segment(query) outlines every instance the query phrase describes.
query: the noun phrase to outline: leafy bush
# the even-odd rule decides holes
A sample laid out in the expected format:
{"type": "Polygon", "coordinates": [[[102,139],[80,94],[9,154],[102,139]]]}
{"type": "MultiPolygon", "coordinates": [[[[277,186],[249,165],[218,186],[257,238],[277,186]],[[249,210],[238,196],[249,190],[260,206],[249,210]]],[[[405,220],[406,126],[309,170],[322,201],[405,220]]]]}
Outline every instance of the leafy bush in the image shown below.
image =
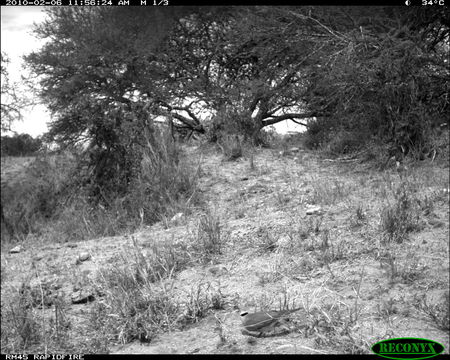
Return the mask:
{"type": "Polygon", "coordinates": [[[343,130],[339,130],[336,134],[332,135],[326,146],[327,151],[333,154],[343,154],[351,152],[359,149],[365,144],[364,137],[359,136],[362,134],[359,132],[352,132],[343,130]]]}
{"type": "Polygon", "coordinates": [[[222,150],[224,156],[227,161],[232,161],[242,157],[243,153],[243,148],[242,144],[243,140],[237,135],[224,135],[217,143],[222,150]]]}
{"type": "Polygon", "coordinates": [[[318,118],[314,120],[309,121],[307,130],[304,134],[303,139],[303,145],[308,149],[317,149],[329,140],[329,135],[332,129],[331,124],[331,120],[327,118],[318,118]]]}
{"type": "Polygon", "coordinates": [[[439,12],[428,12],[417,17],[413,10],[411,16],[398,17],[400,22],[398,28],[377,28],[374,24],[385,16],[389,17],[396,12],[389,13],[382,9],[379,13],[371,15],[372,21],[369,25],[363,15],[358,19],[365,27],[365,34],[356,35],[343,44],[341,50],[326,58],[326,63],[320,66],[320,73],[313,73],[308,94],[309,107],[327,115],[323,123],[313,123],[311,129],[308,129],[306,147],[317,148],[322,142],[330,142],[329,147],[333,152],[345,152],[351,147],[371,142],[375,139],[380,143],[389,144],[388,157],[401,157],[408,155],[416,159],[423,159],[434,150],[431,130],[447,120],[448,102],[444,94],[449,92],[448,72],[446,70],[444,36],[440,38],[440,24],[444,19],[439,12]],[[438,27],[431,38],[425,35],[434,24],[438,27]]]}
{"type": "Polygon", "coordinates": [[[12,236],[17,237],[23,237],[30,233],[39,233],[42,229],[42,224],[50,221],[57,215],[61,205],[72,192],[68,190],[72,185],[73,175],[75,171],[74,159],[72,154],[64,153],[60,155],[50,156],[42,155],[38,156],[26,170],[23,175],[2,184],[2,208],[5,219],[8,223],[12,231],[12,236]]]}
{"type": "Polygon", "coordinates": [[[34,154],[41,149],[42,145],[42,139],[38,137],[39,138],[34,138],[27,134],[17,134],[13,136],[1,136],[1,156],[25,156],[34,154]]]}
{"type": "MultiPolygon", "coordinates": [[[[136,156],[122,170],[126,171],[127,166],[132,166],[132,171],[118,179],[121,172],[117,167],[110,171],[96,175],[96,170],[88,165],[89,161],[88,156],[65,153],[53,156],[39,156],[26,172],[25,179],[20,183],[15,182],[2,185],[2,207],[4,218],[13,237],[22,238],[31,234],[42,234],[41,238],[62,241],[83,239],[95,236],[109,236],[121,233],[126,229],[134,229],[144,224],[150,224],[161,219],[163,215],[187,210],[191,204],[196,204],[199,198],[196,189],[196,182],[199,175],[199,167],[182,154],[167,131],[155,131],[152,137],[142,149],[140,156],[136,151],[129,156],[136,156]],[[111,180],[106,176],[115,176],[111,180]]],[[[2,224],[2,235],[7,235],[7,227],[2,224]]]]}

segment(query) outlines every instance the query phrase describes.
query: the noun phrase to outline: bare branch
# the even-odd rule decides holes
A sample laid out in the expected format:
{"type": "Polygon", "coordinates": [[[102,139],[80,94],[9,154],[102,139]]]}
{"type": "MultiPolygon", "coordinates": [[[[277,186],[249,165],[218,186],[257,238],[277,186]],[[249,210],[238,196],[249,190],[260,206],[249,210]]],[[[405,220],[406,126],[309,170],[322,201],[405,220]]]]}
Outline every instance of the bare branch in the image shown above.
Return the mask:
{"type": "Polygon", "coordinates": [[[284,120],[288,120],[288,119],[292,120],[301,125],[308,126],[307,124],[301,123],[297,121],[294,120],[296,119],[300,119],[311,118],[318,115],[315,111],[310,113],[302,113],[304,114],[298,113],[291,113],[285,114],[278,116],[270,116],[272,117],[264,120],[263,121],[263,126],[266,126],[271,125],[280,122],[284,120]]]}
{"type": "Polygon", "coordinates": [[[184,124],[188,126],[190,128],[196,131],[201,133],[205,133],[205,131],[202,125],[188,118],[177,113],[171,113],[172,116],[176,119],[180,121],[184,124]]]}

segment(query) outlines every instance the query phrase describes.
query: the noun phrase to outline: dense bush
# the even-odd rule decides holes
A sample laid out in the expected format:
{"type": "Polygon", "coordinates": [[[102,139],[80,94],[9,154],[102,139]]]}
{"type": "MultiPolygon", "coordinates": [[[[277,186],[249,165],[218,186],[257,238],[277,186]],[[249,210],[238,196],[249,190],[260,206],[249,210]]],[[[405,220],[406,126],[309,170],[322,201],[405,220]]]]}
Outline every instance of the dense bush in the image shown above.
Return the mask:
{"type": "MultiPolygon", "coordinates": [[[[347,36],[340,46],[342,51],[337,51],[318,66],[318,71],[310,74],[310,87],[306,97],[311,108],[328,112],[321,122],[313,122],[307,132],[307,147],[316,147],[321,143],[331,141],[329,149],[336,152],[345,152],[359,148],[362,144],[377,141],[387,147],[389,156],[402,157],[409,154],[418,159],[422,159],[433,151],[432,130],[447,122],[449,102],[446,95],[450,90],[450,76],[446,68],[446,46],[443,41],[448,30],[446,15],[439,11],[420,11],[411,10],[410,16],[397,13],[397,9],[376,8],[372,10],[370,15],[366,10],[351,8],[349,12],[361,12],[356,24],[348,25],[342,17],[341,31],[347,31],[347,36]],[[355,25],[361,26],[357,32],[355,25]]],[[[336,10],[336,17],[341,16],[341,10],[336,10]]],[[[329,9],[323,16],[329,16],[329,9]]]]}
{"type": "MultiPolygon", "coordinates": [[[[196,182],[200,169],[181,153],[168,132],[155,131],[153,135],[153,146],[149,142],[143,149],[140,160],[133,162],[139,168],[120,193],[113,188],[101,187],[98,182],[87,181],[93,170],[89,165],[89,152],[82,154],[65,153],[50,156],[40,155],[29,167],[22,181],[2,184],[2,210],[7,227],[2,225],[2,235],[22,239],[31,235],[39,235],[52,241],[77,240],[101,236],[111,236],[122,232],[126,229],[134,229],[144,224],[149,224],[180,211],[188,211],[190,205],[197,202],[196,182]]],[[[105,184],[110,186],[119,179],[111,179],[111,183],[105,179],[105,184]]],[[[120,170],[116,166],[114,176],[121,176],[120,170]]],[[[97,174],[97,176],[111,176],[111,173],[97,174]]]]}
{"type": "Polygon", "coordinates": [[[2,230],[8,230],[7,233],[2,233],[2,236],[7,235],[18,238],[22,238],[30,234],[37,234],[44,230],[46,224],[52,221],[61,209],[61,205],[72,191],[68,191],[73,181],[73,176],[75,169],[72,155],[68,154],[62,154],[53,156],[40,155],[34,161],[25,171],[23,175],[19,177],[5,180],[2,184],[1,200],[3,213],[5,224],[8,224],[7,229],[2,228],[2,230]]]}
{"type": "Polygon", "coordinates": [[[35,154],[42,146],[42,139],[38,137],[36,138],[31,137],[29,134],[17,134],[13,136],[1,136],[1,156],[26,156],[35,154]]]}
{"type": "Polygon", "coordinates": [[[329,135],[331,131],[333,125],[329,119],[323,117],[309,121],[307,130],[304,134],[303,139],[303,143],[306,148],[311,149],[316,149],[318,148],[328,141],[329,135]]]}

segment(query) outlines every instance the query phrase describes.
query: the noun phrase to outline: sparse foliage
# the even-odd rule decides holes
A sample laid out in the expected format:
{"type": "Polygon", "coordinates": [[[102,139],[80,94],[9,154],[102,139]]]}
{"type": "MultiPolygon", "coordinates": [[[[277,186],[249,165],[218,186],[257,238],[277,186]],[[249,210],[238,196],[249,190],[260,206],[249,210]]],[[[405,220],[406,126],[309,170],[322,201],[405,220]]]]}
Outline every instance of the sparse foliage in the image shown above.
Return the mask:
{"type": "Polygon", "coordinates": [[[1,124],[1,131],[9,131],[12,122],[21,119],[22,115],[23,105],[23,98],[18,95],[16,91],[16,84],[11,82],[8,67],[10,60],[7,55],[2,50],[1,55],[1,124]]]}

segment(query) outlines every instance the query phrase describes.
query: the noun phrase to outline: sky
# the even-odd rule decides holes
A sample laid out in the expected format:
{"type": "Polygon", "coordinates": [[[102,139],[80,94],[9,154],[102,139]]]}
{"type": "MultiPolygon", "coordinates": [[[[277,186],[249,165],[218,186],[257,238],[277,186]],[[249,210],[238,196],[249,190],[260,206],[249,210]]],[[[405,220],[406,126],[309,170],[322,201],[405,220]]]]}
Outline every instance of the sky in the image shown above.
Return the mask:
{"type": "MultiPolygon", "coordinates": [[[[25,71],[22,67],[23,63],[22,56],[27,54],[40,48],[43,43],[31,34],[33,23],[38,23],[43,21],[46,15],[43,11],[45,7],[35,6],[1,6],[1,51],[6,53],[10,60],[8,71],[11,82],[19,82],[21,76],[25,71]]],[[[47,127],[46,123],[50,120],[50,116],[46,111],[46,107],[39,105],[34,107],[29,111],[23,113],[23,120],[12,123],[12,129],[19,133],[27,133],[34,137],[42,134],[47,131],[47,127]]]]}
{"type": "MultiPolygon", "coordinates": [[[[1,6],[1,51],[6,53],[10,59],[10,64],[8,70],[10,81],[20,81],[20,77],[24,73],[22,56],[37,50],[43,45],[43,41],[36,38],[32,35],[33,24],[42,22],[46,16],[44,11],[45,7],[37,6],[30,6],[26,7],[22,6],[1,6]]],[[[37,105],[27,112],[23,112],[23,120],[12,123],[12,129],[18,133],[27,133],[34,137],[41,135],[48,130],[47,123],[51,120],[50,115],[46,110],[45,106],[41,105],[37,105]]],[[[290,121],[284,121],[274,125],[277,132],[284,133],[291,131],[303,131],[304,128],[290,121]]]]}

